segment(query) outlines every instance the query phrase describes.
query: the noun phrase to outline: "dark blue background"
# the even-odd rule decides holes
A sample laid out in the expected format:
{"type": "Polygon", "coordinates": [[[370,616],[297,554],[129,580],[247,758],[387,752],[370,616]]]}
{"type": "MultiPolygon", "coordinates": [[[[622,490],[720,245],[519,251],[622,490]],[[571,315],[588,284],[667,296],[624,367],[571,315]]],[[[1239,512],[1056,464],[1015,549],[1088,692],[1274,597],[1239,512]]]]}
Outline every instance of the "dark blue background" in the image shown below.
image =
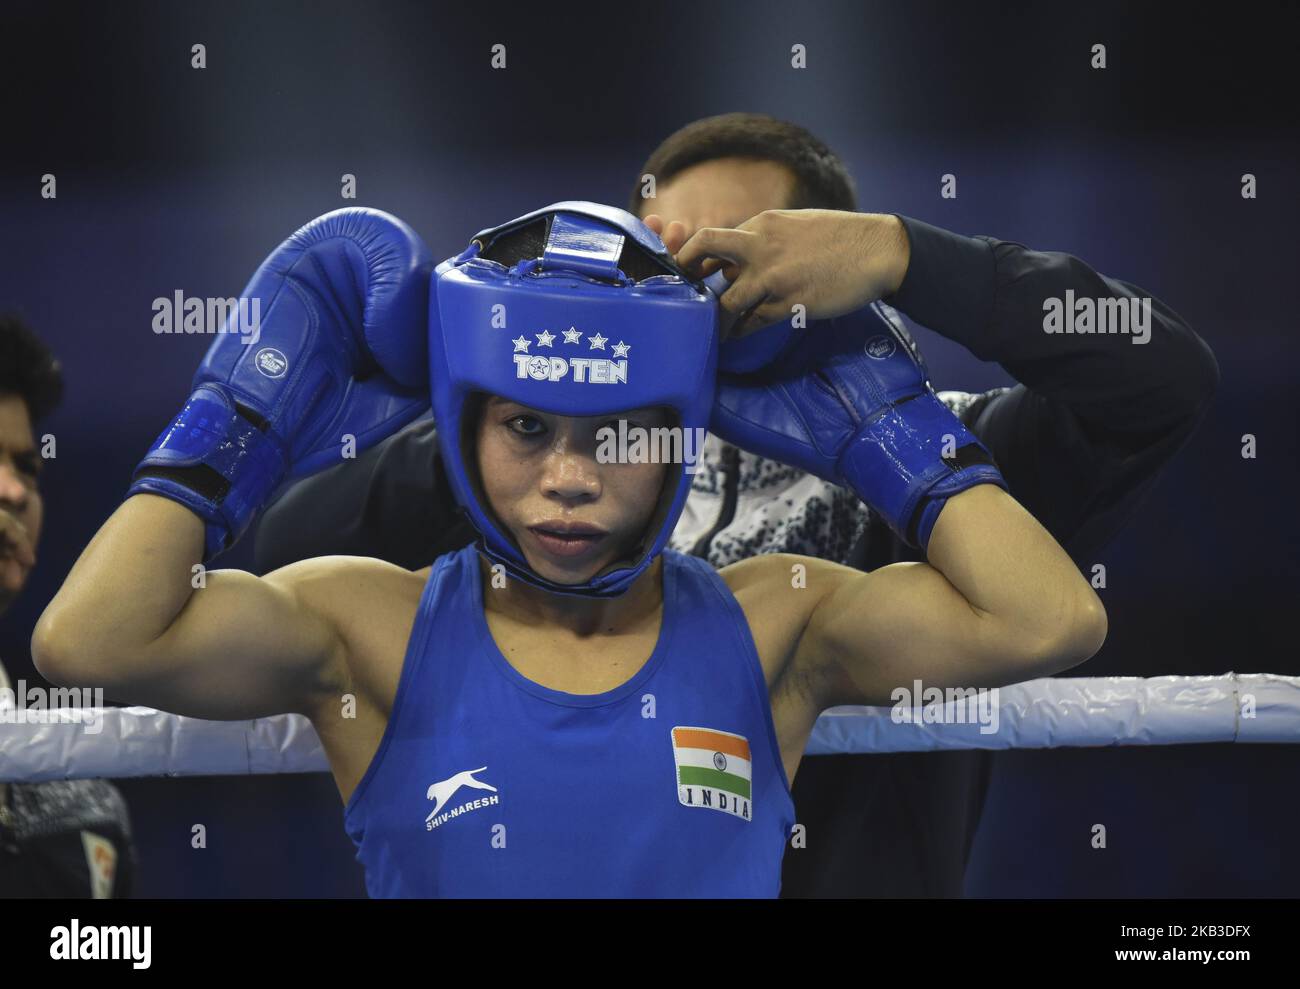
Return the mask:
{"type": "MultiPolygon", "coordinates": [[[[455,6],[387,3],[6,5],[0,77],[0,307],[22,313],[65,362],[66,403],[43,429],[58,437],[58,456],[46,469],[47,520],[38,569],[24,597],[0,622],[0,653],[15,679],[33,676],[26,647],[32,624],[91,535],[118,503],[134,463],[178,407],[208,340],[152,334],[150,301],[161,295],[236,295],[266,252],[307,219],[340,206],[340,175],[357,175],[360,203],[400,214],[444,257],[477,229],[562,198],[623,202],[644,158],[667,133],[694,118],[734,110],[765,111],[806,125],[836,149],[856,176],[863,210],[898,211],[959,232],[987,234],[1074,255],[1167,301],[1212,345],[1223,376],[1211,413],[1124,532],[1105,553],[1110,637],[1101,654],[1071,675],[1300,673],[1292,622],[1297,596],[1295,337],[1297,174],[1292,40],[1279,7],[1235,3],[1214,16],[1182,6],[827,3],[754,3],[498,6],[480,15],[455,6]],[[1089,69],[1089,46],[1108,45],[1109,69],[1089,69]],[[489,69],[490,46],[508,45],[508,70],[489,69]],[[957,175],[959,199],[939,199],[940,175],[957,175]],[[808,46],[809,69],[788,67],[793,43],[808,46]],[[1240,198],[1242,173],[1258,176],[1259,199],[1240,198]],[[208,69],[189,68],[191,44],[207,45],[208,69]],[[58,200],[38,196],[43,173],[58,176],[58,200]],[[1240,458],[1242,434],[1258,436],[1259,459],[1240,458]]],[[[1298,746],[1183,747],[1002,753],[968,874],[967,893],[978,896],[1293,896],[1300,893],[1300,861],[1290,852],[1300,819],[1298,746]],[[1108,826],[1109,848],[1089,848],[1095,823],[1108,826]]],[[[330,777],[125,781],[140,843],[139,894],[162,896],[358,895],[362,890],[330,777]],[[209,851],[190,850],[191,824],[207,825],[209,851]]],[[[980,391],[1011,379],[952,343],[919,330],[937,387],[980,391]]],[[[247,541],[227,562],[248,565],[247,541]]]]}

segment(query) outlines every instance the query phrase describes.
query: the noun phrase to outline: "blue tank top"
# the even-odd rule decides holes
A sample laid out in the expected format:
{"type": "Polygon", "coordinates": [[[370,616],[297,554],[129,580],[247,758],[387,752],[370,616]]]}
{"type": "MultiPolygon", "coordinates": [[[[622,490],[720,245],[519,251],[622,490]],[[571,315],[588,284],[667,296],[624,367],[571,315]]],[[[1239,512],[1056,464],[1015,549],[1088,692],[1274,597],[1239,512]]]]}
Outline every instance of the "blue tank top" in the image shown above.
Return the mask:
{"type": "Polygon", "coordinates": [[[344,820],[373,897],[775,897],[779,890],[783,851],[794,822],[793,802],[777,746],[765,680],[746,619],[730,590],[706,561],[672,551],[664,552],[664,613],[659,638],[650,659],[629,681],[604,694],[576,695],[543,687],[520,674],[498,650],[485,619],[478,556],[472,545],[437,559],[423,591],[387,728],[369,768],[346,806],[344,820]]]}

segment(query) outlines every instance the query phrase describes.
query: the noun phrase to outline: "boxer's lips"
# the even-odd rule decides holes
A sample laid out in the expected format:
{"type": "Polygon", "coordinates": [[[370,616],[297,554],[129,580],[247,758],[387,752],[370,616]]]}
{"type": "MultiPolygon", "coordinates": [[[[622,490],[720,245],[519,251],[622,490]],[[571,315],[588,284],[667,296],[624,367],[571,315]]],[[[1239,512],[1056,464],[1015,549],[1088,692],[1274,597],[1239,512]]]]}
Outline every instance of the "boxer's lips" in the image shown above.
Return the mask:
{"type": "Polygon", "coordinates": [[[557,556],[572,557],[579,556],[590,551],[607,537],[608,533],[598,527],[586,523],[574,522],[549,521],[528,528],[537,542],[546,552],[557,556]]]}

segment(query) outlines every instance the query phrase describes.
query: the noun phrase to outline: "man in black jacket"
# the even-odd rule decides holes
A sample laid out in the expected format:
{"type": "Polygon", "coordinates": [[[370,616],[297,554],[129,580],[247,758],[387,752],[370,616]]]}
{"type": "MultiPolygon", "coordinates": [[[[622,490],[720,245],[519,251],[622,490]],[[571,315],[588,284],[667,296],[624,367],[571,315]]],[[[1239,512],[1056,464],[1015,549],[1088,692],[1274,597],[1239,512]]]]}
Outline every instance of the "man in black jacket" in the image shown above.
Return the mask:
{"type": "MultiPolygon", "coordinates": [[[[1137,286],[1100,275],[1075,258],[986,237],[966,237],[900,216],[911,249],[902,286],[883,302],[987,361],[998,361],[1020,384],[979,394],[941,391],[941,398],[990,449],[1015,495],[1083,568],[1113,536],[1199,422],[1218,383],[1218,367],[1207,345],[1165,304],[1150,298],[1147,323],[1124,333],[1046,333],[1044,306],[1079,299],[1136,302],[1150,297],[1137,286]]],[[[954,752],[805,757],[793,789],[797,815],[808,837],[807,847],[787,852],[783,896],[958,896],[988,782],[991,752],[954,752]]],[[[472,531],[457,509],[439,459],[434,424],[424,419],[358,457],[296,485],[266,513],[256,537],[257,567],[263,572],[315,555],[372,555],[414,569],[472,541],[472,531]]],[[[735,227],[767,209],[855,210],[854,184],[837,156],[803,128],[761,115],[730,114],[694,122],[666,139],[644,165],[629,210],[682,223],[685,237],[704,227],[735,227]],[[654,177],[655,199],[643,199],[645,175],[654,177]]],[[[852,493],[788,466],[747,453],[710,437],[672,546],[722,567],[761,552],[805,553],[867,570],[918,557],[852,493]]]]}

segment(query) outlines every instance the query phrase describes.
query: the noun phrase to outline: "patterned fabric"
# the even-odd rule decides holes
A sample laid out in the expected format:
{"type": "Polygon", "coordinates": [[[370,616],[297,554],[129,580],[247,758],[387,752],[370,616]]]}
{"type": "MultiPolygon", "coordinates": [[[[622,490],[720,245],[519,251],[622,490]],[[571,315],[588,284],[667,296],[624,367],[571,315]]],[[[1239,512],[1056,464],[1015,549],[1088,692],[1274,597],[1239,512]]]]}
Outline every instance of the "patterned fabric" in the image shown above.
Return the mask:
{"type": "MultiPolygon", "coordinates": [[[[706,554],[710,563],[720,568],[758,554],[795,553],[846,563],[850,550],[864,532],[872,515],[853,493],[787,465],[740,450],[736,451],[737,499],[734,518],[714,535],[706,554]]],[[[727,445],[712,435],[708,436],[686,508],[670,540],[672,548],[688,553],[720,520],[725,502],[727,445]]]]}
{"type": "Polygon", "coordinates": [[[8,784],[8,805],[4,824],[19,842],[50,835],[84,830],[117,836],[130,840],[130,825],[125,802],[116,787],[102,779],[8,784]]]}

